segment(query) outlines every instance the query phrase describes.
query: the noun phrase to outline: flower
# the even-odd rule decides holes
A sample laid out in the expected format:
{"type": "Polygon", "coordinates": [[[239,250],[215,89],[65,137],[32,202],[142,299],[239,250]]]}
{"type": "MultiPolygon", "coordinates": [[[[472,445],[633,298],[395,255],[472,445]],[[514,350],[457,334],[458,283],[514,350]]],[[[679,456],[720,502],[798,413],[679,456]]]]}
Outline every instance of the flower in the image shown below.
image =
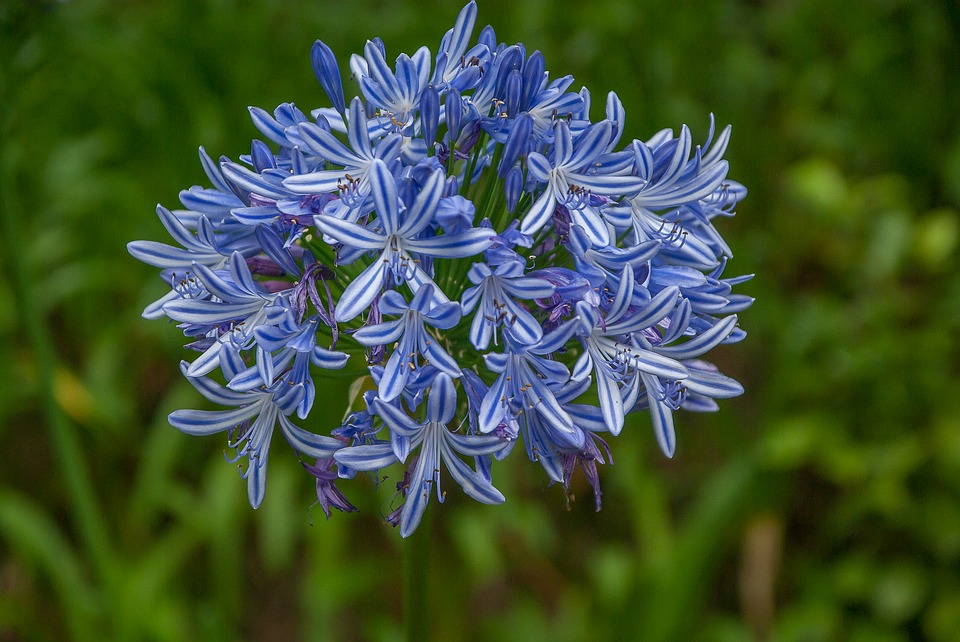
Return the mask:
{"type": "MultiPolygon", "coordinates": [[[[173,426],[188,434],[203,435],[225,432],[230,433],[229,444],[239,458],[246,457],[249,464],[242,474],[248,481],[248,499],[254,508],[258,507],[264,498],[266,483],[267,455],[275,425],[279,424],[283,436],[290,445],[300,453],[316,458],[329,457],[343,445],[333,438],[313,434],[293,424],[287,417],[293,412],[304,393],[303,386],[289,385],[283,381],[272,382],[270,386],[243,392],[232,391],[204,377],[189,376],[187,362],[181,362],[181,370],[198,391],[209,400],[220,405],[237,406],[232,410],[217,411],[195,410],[179,410],[172,412],[168,419],[173,426]]],[[[227,372],[236,375],[242,362],[232,349],[226,349],[224,365],[227,372]]]]}
{"type": "Polygon", "coordinates": [[[315,466],[304,462],[303,466],[307,472],[316,478],[316,485],[318,502],[328,521],[331,515],[330,508],[343,512],[355,512],[360,510],[351,504],[337,487],[335,482],[339,479],[336,469],[335,461],[331,458],[322,458],[316,460],[315,466]]]}
{"type": "Polygon", "coordinates": [[[287,102],[271,112],[251,107],[252,122],[267,141],[253,140],[248,154],[214,162],[201,147],[200,160],[212,188],[194,187],[179,194],[184,210],[156,209],[174,244],[138,240],[127,245],[133,256],[160,269],[171,290],[144,310],[144,317],[175,320],[199,356],[180,370],[218,410],[176,410],[169,422],[188,434],[228,433],[254,508],[264,499],[267,452],[277,426],[316,483],[318,502],[326,515],[356,510],[335,484],[364,472],[405,465],[397,490],[404,503],[386,518],[406,537],[417,528],[434,488],[441,503],[440,473],[444,468],[469,498],[493,505],[505,499],[492,483],[496,463],[521,450],[566,490],[577,470],[585,475],[600,509],[599,464],[612,461],[610,438],[630,428],[630,414],[647,413],[662,452],[673,457],[679,444],[673,417],[678,410],[716,411],[717,400],[742,394],[742,386],[704,359],[715,346],[744,339],[737,318],[754,300],[732,290],[751,277],[724,277],[732,253],[715,224],[732,214],[747,190],[727,177],[728,126],[716,134],[712,115],[707,140],[697,147],[687,126],[625,143],[626,109],[614,92],[607,95],[603,119],[590,120],[590,91],[571,92],[572,76],[550,76],[542,53],[499,42],[490,26],[473,39],[478,7],[470,1],[433,54],[425,47],[390,60],[380,39],[371,39],[349,64],[357,95],[349,96],[332,49],[318,40],[310,52],[313,70],[331,105],[306,112],[287,102]],[[329,398],[319,418],[316,380],[336,370],[355,378],[342,422],[329,421],[329,398]],[[311,429],[293,424],[294,413],[311,429]]]}
{"type": "Polygon", "coordinates": [[[422,421],[413,420],[402,408],[378,398],[373,401],[373,410],[391,430],[391,444],[349,447],[338,451],[335,456],[338,463],[359,470],[378,469],[395,461],[403,462],[414,448],[421,446],[417,459],[411,466],[406,492],[407,499],[401,512],[399,523],[401,534],[404,538],[414,531],[422,516],[434,487],[439,503],[445,500],[440,484],[440,466],[441,462],[468,496],[483,503],[494,504],[504,502],[504,496],[478,473],[472,470],[456,455],[485,455],[502,449],[506,443],[498,436],[462,435],[448,429],[456,411],[457,395],[452,379],[445,373],[437,373],[433,378],[429,390],[425,415],[422,421]]]}

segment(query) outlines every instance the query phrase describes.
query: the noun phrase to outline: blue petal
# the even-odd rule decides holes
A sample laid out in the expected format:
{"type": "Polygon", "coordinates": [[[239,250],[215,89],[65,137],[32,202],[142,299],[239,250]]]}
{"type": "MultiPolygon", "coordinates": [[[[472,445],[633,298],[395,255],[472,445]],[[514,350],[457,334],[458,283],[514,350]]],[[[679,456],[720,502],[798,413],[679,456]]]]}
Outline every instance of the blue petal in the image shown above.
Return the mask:
{"type": "Polygon", "coordinates": [[[402,319],[395,320],[369,326],[365,326],[357,330],[353,335],[354,339],[363,346],[383,346],[391,344],[399,339],[403,333],[404,329],[404,325],[402,319]]]}
{"type": "Polygon", "coordinates": [[[523,234],[533,235],[541,229],[550,219],[556,207],[556,196],[553,191],[552,186],[548,185],[544,191],[523,218],[520,230],[523,234]]]}
{"type": "Polygon", "coordinates": [[[448,443],[444,439],[441,443],[442,457],[451,476],[454,480],[464,491],[468,496],[482,503],[489,504],[498,504],[504,502],[504,497],[501,492],[494,487],[485,479],[467,466],[454,452],[448,443]]]}
{"type": "Polygon", "coordinates": [[[505,144],[502,158],[498,168],[498,174],[499,178],[505,178],[522,154],[526,153],[530,145],[533,128],[533,118],[528,114],[522,114],[514,120],[511,126],[510,133],[505,144]]]}
{"type": "Polygon", "coordinates": [[[445,234],[424,239],[404,240],[404,247],[409,250],[427,256],[438,258],[465,258],[473,256],[489,248],[495,234],[492,230],[483,228],[472,228],[459,234],[451,235],[445,234]]]}
{"type": "Polygon", "coordinates": [[[184,247],[192,250],[204,252],[209,251],[209,247],[204,244],[198,242],[196,238],[183,224],[176,216],[167,209],[157,204],[156,211],[161,222],[164,227],[174,240],[184,247]]]}
{"type": "Polygon", "coordinates": [[[478,13],[476,2],[472,0],[462,8],[452,29],[445,34],[441,42],[440,50],[448,54],[450,60],[457,62],[468,46],[478,13]]]}
{"type": "Polygon", "coordinates": [[[427,413],[426,417],[428,421],[440,423],[446,425],[453,419],[457,405],[457,394],[451,378],[446,374],[442,372],[434,377],[428,398],[427,413]]]}
{"type": "Polygon", "coordinates": [[[201,436],[229,430],[256,415],[260,408],[258,403],[229,410],[219,411],[193,410],[178,410],[171,413],[168,417],[169,424],[187,434],[201,436]]]}
{"type": "Polygon", "coordinates": [[[606,334],[615,335],[639,331],[652,325],[667,317],[678,303],[679,291],[674,285],[663,290],[652,299],[639,311],[627,319],[613,324],[607,325],[606,334]]]}
{"type": "Polygon", "coordinates": [[[269,113],[262,109],[257,107],[247,107],[255,127],[271,140],[284,147],[291,146],[284,133],[284,126],[275,120],[269,113]]]}
{"type": "Polygon", "coordinates": [[[632,302],[633,292],[635,282],[633,270],[629,266],[625,266],[621,273],[620,283],[614,300],[611,304],[606,315],[606,320],[611,323],[618,321],[623,314],[627,311],[632,302]]]}
{"type": "Polygon", "coordinates": [[[231,194],[232,190],[223,177],[218,166],[212,160],[206,152],[203,146],[199,146],[199,153],[200,161],[205,173],[213,185],[217,190],[226,194],[231,194]]]}
{"type": "Polygon", "coordinates": [[[663,453],[668,457],[672,458],[676,448],[676,438],[672,413],[670,409],[656,398],[658,387],[654,382],[654,378],[642,373],[644,384],[647,388],[647,393],[654,430],[657,441],[663,453]]]}
{"type": "Polygon", "coordinates": [[[703,333],[675,346],[660,346],[656,350],[664,355],[677,359],[689,359],[703,354],[722,342],[733,330],[737,322],[736,314],[725,318],[703,333]]]}
{"type": "Polygon", "coordinates": [[[432,149],[436,139],[440,115],[440,99],[437,91],[432,85],[425,88],[420,99],[420,119],[422,136],[429,149],[432,149]]]}
{"type": "Polygon", "coordinates": [[[411,58],[406,54],[400,54],[396,60],[396,73],[395,77],[400,91],[398,96],[403,100],[412,102],[419,92],[420,87],[419,82],[420,78],[418,68],[411,58]]]}
{"type": "Polygon", "coordinates": [[[533,345],[539,342],[543,336],[542,329],[538,321],[525,309],[511,299],[507,299],[505,304],[512,316],[509,323],[505,329],[510,334],[512,338],[524,345],[533,345]]]}
{"type": "Polygon", "coordinates": [[[224,217],[233,208],[244,205],[243,201],[229,188],[224,192],[194,186],[189,189],[181,191],[178,196],[180,201],[186,208],[217,217],[224,217]]]}
{"type": "Polygon", "coordinates": [[[267,198],[277,200],[288,197],[290,193],[280,186],[265,180],[264,175],[258,174],[237,163],[226,162],[221,165],[224,176],[240,189],[247,193],[252,193],[267,198]]]}
{"type": "Polygon", "coordinates": [[[409,415],[400,408],[393,404],[387,402],[381,398],[377,398],[372,402],[374,412],[389,426],[392,431],[405,437],[413,437],[422,429],[421,425],[416,423],[409,415]]]}
{"type": "Polygon", "coordinates": [[[406,500],[401,512],[399,528],[401,536],[405,538],[412,534],[420,522],[429,501],[430,489],[437,482],[435,472],[438,468],[437,455],[432,449],[424,449],[421,453],[410,479],[410,486],[407,492],[406,500]],[[429,477],[425,474],[429,470],[429,477]]]}
{"type": "Polygon", "coordinates": [[[461,306],[455,303],[448,303],[434,306],[429,313],[423,315],[425,320],[431,325],[437,328],[446,330],[455,326],[460,321],[462,314],[461,306]]]}
{"type": "Polygon", "coordinates": [[[469,338],[472,344],[479,350],[486,350],[489,346],[492,339],[494,327],[494,322],[490,320],[483,314],[482,310],[478,310],[471,323],[469,338]]]}
{"type": "Polygon", "coordinates": [[[256,459],[251,458],[248,468],[246,472],[247,480],[248,500],[252,508],[257,509],[261,504],[265,496],[265,492],[267,461],[265,457],[256,459]]]}
{"type": "Polygon", "coordinates": [[[383,249],[387,242],[386,237],[355,223],[339,219],[333,216],[321,215],[314,217],[315,226],[323,233],[346,245],[356,248],[367,250],[383,249]]]}
{"type": "Polygon", "coordinates": [[[390,444],[376,444],[349,447],[338,450],[334,455],[335,461],[339,464],[358,471],[365,471],[381,469],[391,465],[398,461],[391,448],[390,444]]]}
{"type": "Polygon", "coordinates": [[[589,376],[593,368],[593,358],[591,351],[587,350],[577,359],[570,377],[573,382],[582,381],[589,376]]]}
{"type": "Polygon", "coordinates": [[[238,252],[234,252],[231,256],[228,264],[230,276],[234,283],[244,291],[250,295],[256,296],[263,291],[261,286],[255,281],[242,255],[238,252]]]}
{"type": "MultiPolygon", "coordinates": [[[[307,122],[297,125],[297,134],[302,140],[304,148],[309,154],[319,156],[328,162],[346,167],[352,167],[356,165],[359,158],[329,131],[324,129],[316,124],[307,122]]],[[[313,175],[308,173],[289,178],[284,180],[284,185],[292,189],[304,184],[304,177],[313,175]]],[[[333,191],[329,189],[316,191],[333,191]]]]}
{"type": "Polygon", "coordinates": [[[633,194],[639,191],[642,186],[642,182],[638,177],[627,175],[608,175],[567,172],[566,175],[569,182],[588,189],[595,194],[616,197],[633,194]]]}
{"type": "Polygon", "coordinates": [[[271,228],[264,225],[258,225],[255,232],[257,239],[266,254],[278,264],[284,271],[293,276],[300,276],[300,270],[290,253],[284,246],[284,242],[276,232],[271,228]]]}
{"type": "MultiPolygon", "coordinates": [[[[422,353],[429,361],[431,365],[453,377],[458,377],[460,373],[460,368],[454,359],[442,348],[438,342],[427,338],[424,342],[422,353]]],[[[426,338],[426,333],[423,334],[426,338]]]]}
{"type": "Polygon", "coordinates": [[[673,380],[685,379],[688,375],[688,370],[679,362],[651,351],[640,348],[635,348],[624,357],[634,367],[643,372],[673,380]]]}
{"type": "Polygon", "coordinates": [[[596,372],[597,390],[604,422],[611,433],[615,436],[619,434],[624,424],[624,410],[620,391],[612,377],[608,376],[603,367],[597,367],[596,372]]]}
{"type": "Polygon", "coordinates": [[[368,123],[362,102],[359,97],[355,97],[351,102],[348,117],[348,139],[353,150],[362,157],[367,159],[372,158],[372,150],[369,137],[368,128],[368,123]]]}
{"type": "Polygon", "coordinates": [[[180,322],[201,325],[213,325],[245,318],[258,311],[263,305],[263,301],[234,304],[204,300],[186,299],[181,299],[164,304],[163,310],[172,319],[180,322]]]}
{"type": "Polygon", "coordinates": [[[465,456],[479,456],[491,454],[498,452],[508,446],[512,442],[497,435],[464,435],[459,433],[447,431],[443,437],[450,442],[454,450],[465,456]]]}
{"type": "Polygon", "coordinates": [[[554,127],[554,167],[559,167],[566,166],[572,157],[574,152],[573,139],[568,124],[562,120],[558,120],[554,127]]]}
{"type": "Polygon", "coordinates": [[[547,280],[538,278],[528,277],[523,277],[504,280],[502,284],[503,289],[514,296],[523,299],[546,298],[552,296],[555,291],[555,286],[547,280]]]}
{"type": "Polygon", "coordinates": [[[536,352],[539,354],[550,354],[555,352],[566,345],[579,326],[578,319],[574,318],[557,327],[553,331],[548,334],[544,335],[537,347],[536,352]]]}
{"type": "Polygon", "coordinates": [[[279,210],[274,204],[267,206],[235,207],[230,210],[230,215],[237,221],[245,225],[256,225],[266,223],[270,223],[279,216],[279,210]]]}
{"type": "MultiPolygon", "coordinates": [[[[242,370],[228,381],[228,387],[232,390],[240,392],[249,392],[261,387],[263,385],[268,385],[274,381],[272,377],[266,378],[262,377],[261,370],[254,366],[242,370]]],[[[249,402],[249,398],[245,401],[249,402]]]]}
{"type": "Polygon", "coordinates": [[[626,113],[622,103],[615,92],[612,91],[608,93],[605,109],[605,113],[608,120],[612,121],[615,125],[612,138],[607,149],[613,149],[619,141],[624,130],[624,125],[626,113]]]}
{"type": "Polygon", "coordinates": [[[387,265],[380,260],[376,260],[349,284],[342,293],[336,308],[337,321],[345,323],[351,320],[367,309],[372,302],[380,292],[383,285],[384,275],[387,265]]]}
{"type": "Polygon", "coordinates": [[[250,396],[243,393],[233,391],[205,377],[191,377],[187,375],[187,371],[189,364],[185,361],[181,361],[180,367],[181,371],[191,384],[208,400],[219,405],[230,406],[236,406],[251,402],[250,396]]]}
{"type": "Polygon", "coordinates": [[[559,431],[569,433],[574,431],[572,419],[560,405],[550,389],[537,377],[533,377],[527,383],[531,384],[526,393],[529,406],[534,406],[537,412],[543,417],[546,422],[559,431]]]}
{"type": "Polygon", "coordinates": [[[688,378],[683,380],[683,385],[691,391],[697,394],[713,398],[731,398],[743,394],[744,390],[741,384],[735,380],[719,373],[702,370],[690,367],[688,378]]]}
{"type": "Polygon", "coordinates": [[[290,445],[296,450],[309,457],[316,458],[329,458],[344,447],[343,442],[333,438],[314,434],[295,425],[286,416],[278,415],[282,433],[290,445]]]}
{"type": "Polygon", "coordinates": [[[235,283],[222,277],[220,271],[215,271],[202,264],[195,264],[193,268],[198,278],[208,292],[214,296],[219,298],[228,303],[239,303],[250,302],[252,299],[260,297],[252,297],[235,283]]]}
{"type": "Polygon", "coordinates": [[[405,220],[398,230],[398,234],[404,238],[411,238],[416,236],[433,222],[436,210],[443,193],[445,176],[442,170],[438,170],[431,173],[410,209],[406,213],[405,220]]]}
{"type": "Polygon", "coordinates": [[[368,65],[368,72],[373,80],[380,84],[391,96],[398,98],[402,96],[401,88],[395,76],[386,63],[384,56],[380,48],[376,46],[374,42],[368,40],[364,48],[364,56],[368,65]]]}
{"type": "Polygon", "coordinates": [[[541,154],[537,152],[532,152],[528,154],[526,159],[528,172],[528,176],[533,178],[542,183],[547,183],[550,179],[550,174],[553,168],[548,160],[541,154]]]}
{"type": "Polygon", "coordinates": [[[499,376],[491,387],[484,396],[478,416],[479,428],[482,433],[489,433],[496,429],[508,412],[505,401],[507,372],[499,376]]]}
{"type": "Polygon", "coordinates": [[[376,212],[383,225],[385,235],[389,236],[397,232],[400,224],[399,217],[399,204],[396,181],[386,164],[381,159],[373,159],[368,170],[372,195],[375,204],[376,212]]]}
{"type": "Polygon", "coordinates": [[[311,357],[311,362],[315,365],[321,368],[334,370],[344,368],[350,356],[342,352],[327,350],[318,346],[314,348],[311,357]]]}
{"type": "Polygon", "coordinates": [[[194,262],[209,264],[218,262],[224,258],[216,251],[199,252],[177,248],[161,243],[150,241],[135,241],[127,244],[127,250],[135,258],[149,265],[163,269],[176,268],[187,268],[194,262]]]}
{"type": "Polygon", "coordinates": [[[192,362],[184,373],[187,377],[199,377],[208,374],[220,365],[220,357],[223,345],[219,340],[215,340],[213,344],[196,359],[192,362]]]}
{"type": "Polygon", "coordinates": [[[385,401],[391,401],[399,397],[403,391],[410,373],[407,359],[408,355],[402,344],[393,351],[384,368],[378,387],[378,394],[385,401]]]}
{"type": "Polygon", "coordinates": [[[565,164],[572,168],[580,168],[592,161],[606,150],[607,145],[611,137],[612,129],[610,121],[602,121],[591,126],[579,135],[576,141],[576,150],[565,164]]]}

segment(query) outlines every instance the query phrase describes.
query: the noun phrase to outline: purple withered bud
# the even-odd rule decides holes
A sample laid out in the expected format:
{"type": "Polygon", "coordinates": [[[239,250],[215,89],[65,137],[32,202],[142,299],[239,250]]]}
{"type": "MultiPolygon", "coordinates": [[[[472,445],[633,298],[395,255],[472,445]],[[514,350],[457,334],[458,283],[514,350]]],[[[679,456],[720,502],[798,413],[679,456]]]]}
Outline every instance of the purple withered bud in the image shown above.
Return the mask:
{"type": "Polygon", "coordinates": [[[272,280],[262,281],[261,284],[269,293],[276,293],[288,290],[294,287],[292,283],[288,281],[272,280]]]}
{"type": "Polygon", "coordinates": [[[465,154],[469,153],[478,140],[481,130],[481,120],[477,118],[465,123],[459,136],[456,143],[456,149],[465,154]]]}
{"type": "Polygon", "coordinates": [[[567,239],[571,223],[570,213],[567,207],[563,205],[557,205],[552,215],[552,221],[559,237],[563,240],[567,239]]]}
{"type": "Polygon", "coordinates": [[[349,502],[336,485],[339,478],[335,460],[331,458],[316,459],[315,466],[302,462],[303,467],[316,479],[316,486],[318,502],[328,521],[331,515],[330,508],[343,512],[355,512],[359,510],[349,502]]]}
{"type": "Polygon", "coordinates": [[[267,257],[255,256],[246,259],[246,263],[252,274],[257,275],[278,277],[286,273],[277,263],[267,257]]]}
{"type": "Polygon", "coordinates": [[[318,39],[314,44],[311,53],[311,62],[315,73],[322,87],[330,99],[335,109],[342,114],[345,112],[345,102],[340,72],[334,55],[330,47],[318,39]]]}
{"type": "MultiPolygon", "coordinates": [[[[386,352],[386,345],[372,345],[367,348],[366,355],[366,360],[369,365],[374,365],[383,363],[386,352]]],[[[371,303],[370,308],[365,321],[364,326],[370,326],[382,323],[383,319],[379,307],[380,294],[371,303]]]]}
{"type": "Polygon", "coordinates": [[[568,493],[573,472],[578,464],[583,471],[593,491],[596,511],[601,511],[601,499],[602,495],[597,464],[613,463],[609,447],[605,441],[591,432],[584,432],[587,437],[584,443],[584,447],[578,451],[561,453],[564,468],[563,481],[564,490],[568,493]]]}

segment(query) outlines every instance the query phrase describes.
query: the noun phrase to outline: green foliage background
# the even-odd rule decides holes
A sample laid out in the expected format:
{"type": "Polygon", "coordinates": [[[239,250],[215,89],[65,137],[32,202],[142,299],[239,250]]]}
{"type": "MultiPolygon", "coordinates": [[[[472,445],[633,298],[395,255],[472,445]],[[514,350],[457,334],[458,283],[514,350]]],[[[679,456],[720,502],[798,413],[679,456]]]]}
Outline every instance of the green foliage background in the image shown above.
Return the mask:
{"type": "MultiPolygon", "coordinates": [[[[454,493],[440,511],[431,505],[430,628],[437,640],[957,640],[960,630],[960,149],[960,7],[950,0],[810,0],[681,2],[608,0],[573,2],[480,0],[480,23],[493,23],[500,39],[542,49],[553,75],[572,73],[598,97],[615,89],[627,107],[627,136],[641,138],[687,122],[702,140],[711,111],[734,127],[730,173],[752,191],[723,232],[734,251],[733,271],[758,275],[741,290],[759,299],[740,319],[749,339],[717,353],[717,363],[748,390],[712,416],[680,415],[678,456],[666,462],[657,450],[646,417],[636,417],[613,443],[615,466],[604,468],[604,510],[597,514],[582,479],[570,504],[536,467],[514,460],[494,471],[509,501],[499,508],[476,506],[454,493]]],[[[391,55],[438,43],[460,5],[438,0],[272,2],[229,0],[17,2],[0,2],[0,364],[0,640],[290,640],[402,639],[402,541],[381,519],[390,497],[361,482],[345,487],[364,512],[325,520],[313,502],[311,480],[279,446],[272,455],[267,500],[258,512],[246,506],[244,485],[222,457],[223,440],[187,438],[165,423],[168,411],[200,403],[175,369],[182,352],[175,327],[139,319],[140,309],[164,291],[153,271],[125,254],[127,240],[164,238],[153,212],[156,201],[173,207],[179,190],[203,180],[195,149],[237,157],[256,134],[244,108],[293,101],[305,109],[325,103],[309,65],[309,47],[318,36],[332,46],[342,64],[372,35],[382,36],[391,55]]],[[[340,419],[345,383],[334,382],[318,402],[310,428],[326,433],[340,419]]]]}

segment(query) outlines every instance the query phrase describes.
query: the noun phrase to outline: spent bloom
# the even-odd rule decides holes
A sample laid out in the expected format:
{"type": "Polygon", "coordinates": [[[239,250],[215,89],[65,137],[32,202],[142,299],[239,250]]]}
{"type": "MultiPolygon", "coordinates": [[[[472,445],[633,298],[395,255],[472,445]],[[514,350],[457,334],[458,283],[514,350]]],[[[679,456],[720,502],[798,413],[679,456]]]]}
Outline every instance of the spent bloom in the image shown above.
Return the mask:
{"type": "Polygon", "coordinates": [[[712,122],[705,143],[697,145],[687,127],[663,130],[644,140],[623,141],[626,111],[614,92],[606,96],[602,118],[592,121],[590,91],[574,91],[572,76],[550,76],[542,53],[498,42],[491,26],[475,34],[477,3],[469,2],[433,53],[426,47],[393,57],[376,38],[348,62],[359,95],[348,95],[334,52],[320,40],[312,47],[311,66],[330,104],[305,112],[292,104],[249,111],[262,139],[253,140],[248,154],[215,162],[201,147],[200,161],[210,185],[181,191],[182,209],[156,209],[173,242],[135,241],[127,246],[133,257],[158,268],[170,291],[145,309],[144,317],[176,321],[196,357],[181,364],[182,373],[217,410],[175,410],[169,422],[187,434],[225,433],[255,508],[265,499],[268,448],[292,448],[315,483],[323,512],[355,510],[343,490],[361,470],[377,479],[387,466],[405,466],[390,521],[406,537],[415,530],[434,492],[442,503],[441,470],[472,499],[493,505],[505,500],[493,483],[494,464],[519,451],[543,467],[551,481],[568,488],[573,474],[584,474],[600,509],[600,465],[612,461],[610,438],[631,427],[630,414],[647,414],[660,449],[670,458],[677,447],[674,412],[718,410],[716,400],[740,395],[743,388],[704,359],[715,346],[744,339],[736,317],[754,300],[731,290],[748,277],[724,277],[731,253],[714,223],[731,215],[747,190],[727,177],[729,126],[717,133],[712,122]],[[335,373],[354,378],[356,392],[339,408],[316,382],[335,373]]]}

